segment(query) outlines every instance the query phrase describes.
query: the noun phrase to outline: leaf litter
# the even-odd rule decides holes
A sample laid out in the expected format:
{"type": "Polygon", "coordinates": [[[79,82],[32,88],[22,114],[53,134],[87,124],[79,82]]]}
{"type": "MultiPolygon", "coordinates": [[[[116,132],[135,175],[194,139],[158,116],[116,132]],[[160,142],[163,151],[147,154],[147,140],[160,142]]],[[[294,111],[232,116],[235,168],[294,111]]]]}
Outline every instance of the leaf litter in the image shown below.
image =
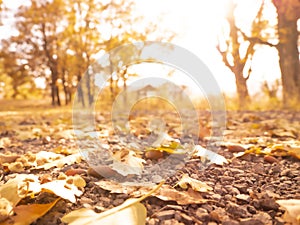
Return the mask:
{"type": "MultiPolygon", "coordinates": [[[[6,187],[13,189],[12,193],[17,193],[15,197],[7,195],[7,198],[1,196],[2,201],[1,206],[4,210],[1,219],[6,218],[6,222],[13,218],[10,212],[14,211],[17,215],[25,213],[21,210],[17,213],[17,207],[22,206],[24,199],[29,198],[36,198],[40,192],[55,192],[51,188],[57,185],[63,187],[61,191],[57,191],[56,195],[66,199],[71,202],[77,202],[84,192],[86,182],[78,178],[67,179],[68,176],[59,176],[57,180],[53,178],[55,171],[60,171],[65,167],[70,168],[77,164],[82,164],[82,159],[77,160],[75,152],[68,152],[68,147],[61,148],[61,144],[56,148],[52,148],[54,153],[46,154],[42,153],[38,158],[34,153],[28,153],[24,158],[22,154],[6,154],[0,155],[2,169],[11,174],[29,171],[36,172],[49,170],[51,177],[42,182],[42,176],[40,175],[35,178],[31,177],[21,181],[17,181],[18,185],[12,183],[6,187]],[[61,194],[59,192],[63,193],[67,192],[72,193],[72,197],[61,194]],[[70,184],[77,188],[73,190],[69,186],[70,184]],[[19,170],[17,165],[21,165],[21,170],[19,170]],[[65,161],[62,159],[71,156],[65,161]],[[43,185],[48,188],[42,188],[43,185]],[[8,165],[15,165],[10,167],[8,165]]],[[[236,135],[235,132],[242,132],[246,130],[251,134],[251,132],[258,134],[260,129],[262,129],[261,137],[243,138],[235,142],[233,138],[224,137],[230,142],[230,145],[219,146],[225,150],[221,152],[227,157],[221,155],[197,145],[193,157],[202,161],[209,161],[211,166],[207,167],[210,169],[226,168],[231,171],[228,166],[234,166],[237,158],[238,157],[238,162],[243,163],[247,155],[261,155],[274,156],[278,161],[271,165],[274,166],[279,165],[281,161],[288,162],[289,158],[299,159],[299,140],[295,140],[298,136],[297,129],[288,129],[283,127],[279,128],[271,128],[276,131],[266,133],[267,127],[271,125],[258,125],[252,126],[251,122],[245,122],[237,123],[241,127],[226,133],[229,135],[243,136],[242,134],[236,135]],[[231,154],[237,153],[242,155],[231,158],[231,154]],[[293,135],[287,135],[287,132],[292,132],[293,135]]],[[[221,192],[217,189],[218,186],[211,185],[212,181],[204,182],[205,179],[199,177],[196,179],[189,171],[184,171],[185,175],[175,176],[173,181],[171,186],[167,184],[161,186],[160,190],[152,194],[152,196],[161,200],[175,202],[180,205],[184,205],[188,207],[193,204],[198,204],[199,207],[204,204],[215,204],[217,203],[221,192]],[[207,187],[202,188],[198,182],[207,183],[207,187]],[[181,185],[173,186],[181,182],[181,185]],[[213,188],[212,191],[209,187],[213,188]],[[202,192],[197,191],[202,190],[202,192]]],[[[18,142],[13,137],[11,142],[2,140],[0,148],[5,149],[9,148],[13,149],[25,140],[39,140],[43,142],[43,137],[51,136],[50,142],[57,139],[63,144],[73,139],[73,134],[68,131],[63,135],[53,136],[53,129],[50,133],[41,128],[34,129],[31,127],[23,138],[17,135],[18,142]],[[31,137],[24,137],[31,132],[31,137]]],[[[125,150],[126,154],[117,156],[115,161],[136,165],[133,167],[143,168],[145,161],[143,161],[143,156],[134,151],[130,154],[131,148],[125,150]],[[128,155],[134,159],[135,160],[127,159],[128,155]]],[[[176,154],[176,149],[185,149],[176,142],[170,142],[150,147],[155,151],[163,152],[162,157],[166,154],[176,154]]],[[[142,187],[138,189],[129,189],[133,186],[128,186],[126,191],[119,187],[119,192],[116,185],[112,188],[111,194],[118,192],[134,197],[144,195],[150,187],[142,187]]],[[[260,199],[251,194],[246,191],[243,195],[237,195],[237,201],[248,201],[247,193],[255,199],[260,202],[260,199]]],[[[284,206],[290,209],[293,221],[297,221],[298,217],[294,212],[295,203],[289,203],[284,206]]],[[[38,217],[32,216],[33,221],[42,216],[42,214],[37,212],[34,204],[29,204],[38,217]]],[[[210,214],[221,220],[228,217],[216,216],[217,210],[210,214]]],[[[283,171],[282,176],[286,179],[291,176],[289,172],[283,171]]],[[[258,219],[265,216],[258,210],[256,214],[258,219]]],[[[60,200],[55,200],[51,203],[43,204],[49,210],[52,203],[60,200]]],[[[233,204],[228,206],[228,213],[235,213],[229,210],[236,206],[233,204]]],[[[243,190],[242,184],[234,184],[239,190],[243,190]]],[[[104,180],[100,180],[97,185],[105,190],[105,185],[99,185],[104,180]]],[[[143,205],[140,203],[133,211],[140,210],[143,205]]],[[[226,183],[226,177],[220,177],[221,180],[226,183]]],[[[125,202],[125,207],[127,204],[131,205],[130,199],[129,203],[125,202]]],[[[158,221],[154,217],[149,220],[158,221]]],[[[279,220],[280,213],[275,219],[279,220]]],[[[144,221],[144,217],[141,221],[141,225],[144,221]]],[[[1,187],[8,182],[2,183],[1,187]]],[[[95,215],[90,211],[88,212],[92,215],[95,215]]],[[[238,121],[241,117],[236,117],[238,121]]],[[[268,204],[266,202],[258,204],[268,204]]],[[[286,216],[282,218],[288,220],[286,216]]],[[[246,163],[243,167],[247,168],[246,163]]],[[[5,187],[2,191],[5,193],[5,187]]],[[[84,176],[84,180],[88,179],[84,176]]],[[[198,219],[193,217],[195,221],[198,219]]],[[[247,219],[251,222],[251,218],[247,219]]],[[[136,173],[137,171],[130,171],[136,173]]],[[[259,158],[255,158],[257,161],[259,158]]],[[[293,177],[297,177],[295,174],[293,177]]],[[[285,184],[285,180],[282,182],[285,184]]]]}

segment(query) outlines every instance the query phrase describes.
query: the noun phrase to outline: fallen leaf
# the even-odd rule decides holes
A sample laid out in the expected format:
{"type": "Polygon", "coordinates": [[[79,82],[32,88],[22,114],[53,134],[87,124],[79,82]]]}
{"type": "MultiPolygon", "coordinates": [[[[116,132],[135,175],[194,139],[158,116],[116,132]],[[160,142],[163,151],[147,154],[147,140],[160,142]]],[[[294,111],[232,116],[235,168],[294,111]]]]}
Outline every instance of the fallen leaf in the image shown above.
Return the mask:
{"type": "Polygon", "coordinates": [[[288,154],[291,156],[296,157],[294,158],[300,159],[300,147],[290,147],[292,148],[288,150],[288,154]]]}
{"type": "Polygon", "coordinates": [[[13,207],[10,201],[9,201],[5,198],[1,198],[0,196],[0,222],[4,221],[6,219],[13,214],[13,207]]]}
{"type": "Polygon", "coordinates": [[[136,204],[135,199],[128,199],[121,205],[112,209],[99,214],[94,212],[93,210],[87,209],[82,209],[74,211],[67,215],[62,218],[62,221],[71,225],[99,225],[97,224],[106,225],[142,225],[146,223],[146,218],[147,214],[146,209],[144,205],[138,202],[136,204]]]}
{"type": "MultiPolygon", "coordinates": [[[[112,180],[101,180],[97,182],[94,183],[103,189],[106,190],[110,191],[112,193],[116,193],[121,194],[119,193],[127,194],[129,194],[128,195],[132,193],[141,187],[134,186],[130,185],[123,185],[118,182],[116,182],[112,180]]],[[[145,193],[145,192],[140,195],[134,197],[139,197],[145,193]]]]}
{"type": "Polygon", "coordinates": [[[101,213],[96,213],[92,210],[86,209],[82,209],[76,210],[66,215],[62,218],[62,222],[67,223],[71,225],[99,225],[97,224],[106,225],[120,225],[118,224],[127,225],[141,225],[146,224],[146,220],[147,212],[145,207],[140,202],[152,194],[160,188],[164,184],[162,182],[149,192],[143,196],[139,198],[135,199],[127,199],[123,204],[101,213]]]}
{"type": "Polygon", "coordinates": [[[4,184],[0,186],[0,196],[3,198],[7,199],[12,205],[13,206],[17,205],[22,198],[18,195],[18,186],[20,181],[17,179],[11,179],[4,184]]]}
{"type": "MultiPolygon", "coordinates": [[[[198,192],[190,188],[186,191],[179,191],[172,187],[168,185],[162,185],[158,192],[153,193],[152,196],[154,196],[164,201],[175,201],[179,204],[181,205],[196,204],[200,204],[204,203],[210,200],[204,199],[203,199],[201,194],[198,192]]],[[[141,186],[123,185],[119,183],[113,181],[107,180],[102,180],[95,183],[102,188],[102,189],[110,191],[112,193],[122,193],[127,194],[133,197],[139,197],[144,195],[151,190],[151,187],[147,186],[141,186]]]]}
{"type": "Polygon", "coordinates": [[[186,191],[179,191],[169,186],[165,185],[163,185],[159,192],[159,193],[153,195],[156,197],[164,201],[174,201],[178,203],[179,205],[198,204],[202,204],[208,202],[209,200],[203,198],[200,193],[195,191],[191,189],[189,189],[186,191]]]}
{"type": "Polygon", "coordinates": [[[298,199],[289,199],[287,200],[277,200],[276,202],[281,206],[286,209],[286,211],[283,217],[283,219],[287,222],[291,223],[294,225],[299,225],[300,223],[300,200],[298,199]]]}
{"type": "Polygon", "coordinates": [[[82,188],[86,186],[86,182],[80,175],[76,174],[76,175],[67,178],[67,183],[73,182],[72,183],[77,187],[82,188]]]}
{"type": "Polygon", "coordinates": [[[228,163],[227,159],[224,157],[214,152],[204,148],[202,146],[198,145],[197,144],[194,148],[194,151],[192,156],[195,158],[197,158],[199,157],[205,161],[208,159],[211,163],[214,163],[218,165],[223,165],[224,163],[228,163]]]}
{"type": "Polygon", "coordinates": [[[147,163],[146,162],[144,159],[137,157],[135,152],[128,150],[120,150],[122,151],[118,151],[113,155],[113,159],[114,159],[112,166],[111,164],[112,169],[116,171],[120,174],[124,176],[126,176],[132,174],[139,175],[142,173],[143,169],[144,168],[143,163],[147,163]]]}
{"type": "Polygon", "coordinates": [[[3,137],[5,138],[0,138],[0,149],[7,147],[10,145],[11,145],[11,140],[7,137],[3,137]]]}
{"type": "Polygon", "coordinates": [[[74,203],[76,202],[76,196],[78,197],[82,195],[84,193],[78,189],[75,185],[71,183],[72,184],[67,183],[67,180],[55,180],[50,182],[49,182],[41,185],[42,191],[49,191],[64,199],[66,199],[74,203]]]}
{"type": "Polygon", "coordinates": [[[10,155],[0,154],[0,164],[9,163],[15,162],[19,157],[20,159],[20,156],[18,155],[10,155]]]}
{"type": "Polygon", "coordinates": [[[4,163],[3,166],[6,171],[8,171],[18,173],[23,172],[25,170],[23,164],[20,162],[14,162],[10,163],[4,163]]]}
{"type": "Polygon", "coordinates": [[[75,163],[80,163],[82,159],[82,157],[80,153],[76,153],[78,154],[68,155],[70,156],[59,155],[60,157],[54,161],[39,165],[32,169],[43,169],[47,170],[53,167],[61,168],[65,165],[70,165],[75,163]]]}
{"type": "Polygon", "coordinates": [[[0,225],[12,225],[11,220],[13,221],[13,225],[29,225],[44,215],[58,202],[59,198],[57,199],[51,203],[47,204],[38,204],[24,205],[20,205],[14,208],[15,215],[9,218],[10,219],[3,222],[0,225]]]}
{"type": "Polygon", "coordinates": [[[156,160],[162,158],[163,158],[164,155],[162,151],[158,150],[154,149],[156,150],[147,150],[145,153],[145,158],[147,159],[156,160]]]}
{"type": "Polygon", "coordinates": [[[202,182],[198,180],[192,178],[187,174],[183,174],[181,178],[177,183],[175,186],[177,186],[177,185],[184,189],[188,189],[188,188],[190,185],[192,189],[196,191],[203,192],[207,192],[213,190],[213,189],[204,182],[202,182]]]}

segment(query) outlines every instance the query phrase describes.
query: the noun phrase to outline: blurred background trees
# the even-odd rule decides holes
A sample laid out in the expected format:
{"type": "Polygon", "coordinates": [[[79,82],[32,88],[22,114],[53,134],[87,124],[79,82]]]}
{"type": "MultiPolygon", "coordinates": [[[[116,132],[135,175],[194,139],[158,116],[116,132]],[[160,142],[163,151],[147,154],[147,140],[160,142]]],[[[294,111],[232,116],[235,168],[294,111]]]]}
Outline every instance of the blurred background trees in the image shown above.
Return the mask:
{"type": "MultiPolygon", "coordinates": [[[[235,76],[238,99],[240,108],[247,108],[250,102],[250,98],[247,86],[247,81],[251,73],[251,62],[258,45],[266,45],[277,48],[279,58],[279,62],[281,73],[282,95],[282,103],[285,108],[293,107],[300,102],[300,72],[299,49],[299,34],[297,22],[300,17],[300,2],[297,0],[272,0],[273,5],[276,7],[277,15],[277,24],[274,28],[269,24],[267,20],[263,17],[265,0],[263,0],[250,29],[251,32],[248,34],[240,27],[236,24],[235,12],[237,5],[243,3],[237,1],[229,0],[229,9],[226,19],[228,23],[229,30],[227,34],[223,34],[217,46],[218,50],[222,56],[223,62],[228,66],[235,76]],[[273,35],[270,35],[269,29],[274,29],[273,35]],[[274,44],[274,39],[276,40],[274,44]]],[[[263,92],[269,86],[264,84],[263,92]]],[[[276,87],[279,86],[277,81],[276,87]]]]}
{"type": "MultiPolygon", "coordinates": [[[[94,101],[94,95],[92,86],[95,82],[93,76],[88,77],[84,85],[79,82],[90,65],[102,54],[122,44],[148,40],[156,40],[169,41],[180,34],[168,30],[160,23],[159,18],[155,21],[145,22],[144,17],[135,13],[136,1],[130,0],[30,0],[13,11],[12,35],[1,40],[0,53],[0,92],[4,93],[5,97],[18,98],[29,98],[36,93],[45,96],[50,95],[53,105],[69,104],[76,90],[82,105],[87,105],[94,101]]],[[[258,83],[263,93],[269,93],[272,99],[277,98],[278,90],[282,90],[282,106],[288,108],[298,104],[300,100],[299,30],[300,2],[296,0],[256,0],[257,10],[250,27],[241,26],[241,18],[237,17],[238,6],[243,5],[247,1],[228,0],[227,14],[224,19],[226,24],[218,39],[217,49],[224,63],[234,75],[239,108],[247,108],[252,103],[247,82],[253,71],[252,63],[257,51],[264,45],[276,49],[279,57],[279,65],[281,73],[281,81],[276,81],[276,85],[258,83]],[[276,25],[272,24],[265,15],[265,11],[271,6],[276,10],[276,25]]],[[[108,86],[112,98],[116,95],[122,84],[125,89],[129,74],[126,65],[120,65],[120,71],[111,76],[108,86]]],[[[0,19],[6,16],[7,10],[0,0],[0,19]]],[[[120,60],[111,56],[111,62],[120,60]]]]}
{"type": "Polygon", "coordinates": [[[65,104],[70,103],[75,88],[77,88],[79,97],[83,105],[89,104],[93,101],[92,97],[93,93],[88,93],[89,98],[87,103],[82,94],[84,87],[89,92],[93,89],[88,87],[94,83],[90,81],[82,87],[79,82],[90,64],[96,59],[97,55],[100,51],[105,52],[124,43],[129,43],[135,41],[142,41],[146,40],[149,33],[154,32],[155,25],[142,23],[142,17],[135,16],[134,12],[134,1],[125,1],[69,0],[65,1],[61,0],[31,0],[30,5],[23,5],[19,7],[14,15],[16,31],[17,35],[14,35],[2,41],[1,46],[2,66],[4,71],[12,80],[12,85],[15,91],[11,97],[16,98],[18,94],[17,87],[28,80],[33,80],[39,77],[45,79],[47,87],[51,93],[52,105],[61,105],[61,90],[64,95],[65,104]]]}

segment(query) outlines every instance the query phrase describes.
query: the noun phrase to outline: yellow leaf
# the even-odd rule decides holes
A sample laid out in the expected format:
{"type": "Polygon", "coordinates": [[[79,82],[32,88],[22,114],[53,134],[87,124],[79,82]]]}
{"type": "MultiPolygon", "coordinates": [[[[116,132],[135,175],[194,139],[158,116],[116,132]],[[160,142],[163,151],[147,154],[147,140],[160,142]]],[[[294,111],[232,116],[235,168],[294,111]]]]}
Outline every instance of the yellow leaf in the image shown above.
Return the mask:
{"type": "Polygon", "coordinates": [[[4,221],[6,219],[11,215],[13,214],[13,208],[11,202],[10,202],[5,198],[1,198],[0,196],[0,222],[4,221]]]}
{"type": "MultiPolygon", "coordinates": [[[[55,161],[47,162],[48,163],[38,165],[36,168],[32,168],[35,169],[43,169],[47,170],[53,167],[62,168],[65,164],[70,165],[76,162],[78,163],[81,162],[82,158],[83,157],[79,154],[81,153],[76,153],[78,154],[74,154],[67,156],[56,154],[61,157],[58,157],[60,158],[53,160],[55,161]]],[[[53,154],[55,154],[54,152],[53,154]]]]}
{"type": "Polygon", "coordinates": [[[74,203],[76,202],[76,196],[80,196],[84,193],[78,189],[75,185],[66,183],[66,180],[55,180],[41,185],[42,190],[47,190],[52,192],[58,196],[62,198],[66,199],[74,203]]]}
{"type": "MultiPolygon", "coordinates": [[[[47,204],[40,204],[24,205],[20,205],[14,208],[14,212],[17,214],[9,219],[14,222],[13,225],[29,225],[44,215],[56,204],[59,199],[60,198],[57,199],[51,203],[47,204]]],[[[5,222],[0,223],[0,225],[11,225],[10,221],[3,221],[5,222]]]]}
{"type": "Polygon", "coordinates": [[[10,163],[5,163],[3,164],[4,168],[10,171],[10,172],[14,172],[19,173],[24,171],[24,168],[22,163],[20,162],[14,162],[10,163]]]}
{"type": "Polygon", "coordinates": [[[142,225],[146,223],[146,218],[147,214],[146,209],[140,202],[141,201],[148,197],[156,191],[163,185],[164,181],[163,181],[153,189],[143,196],[139,198],[135,199],[128,199],[122,204],[116,207],[99,214],[91,210],[86,209],[82,209],[76,210],[66,215],[62,218],[62,222],[67,223],[71,225],[99,225],[97,224],[106,225],[120,225],[118,224],[127,225],[142,225]]]}
{"type": "Polygon", "coordinates": [[[187,175],[189,174],[183,174],[182,178],[180,179],[176,185],[180,186],[181,188],[185,189],[189,188],[188,187],[189,184],[193,190],[201,192],[207,192],[213,190],[213,189],[204,182],[202,182],[198,180],[192,178],[187,175]]]}
{"type": "Polygon", "coordinates": [[[39,184],[38,177],[32,174],[18,174],[16,177],[10,180],[6,183],[5,184],[0,186],[0,196],[7,199],[7,200],[11,202],[13,206],[17,205],[21,199],[32,194],[34,194],[40,192],[40,188],[39,184]]]}
{"type": "Polygon", "coordinates": [[[128,199],[121,205],[112,209],[99,214],[94,212],[93,210],[86,209],[82,209],[74,211],[63,217],[62,221],[71,225],[99,225],[97,224],[106,225],[142,225],[146,223],[146,213],[147,215],[146,208],[140,203],[134,201],[137,199],[128,199]],[[134,204],[131,203],[134,202],[134,204]]]}
{"type": "Polygon", "coordinates": [[[290,156],[292,156],[298,159],[300,159],[300,147],[292,147],[288,152],[290,156]]]}
{"type": "Polygon", "coordinates": [[[22,199],[18,194],[18,185],[20,181],[16,179],[12,179],[5,183],[5,184],[0,186],[0,195],[1,197],[6,199],[13,204],[11,205],[13,206],[17,205],[20,200],[22,199]]]}

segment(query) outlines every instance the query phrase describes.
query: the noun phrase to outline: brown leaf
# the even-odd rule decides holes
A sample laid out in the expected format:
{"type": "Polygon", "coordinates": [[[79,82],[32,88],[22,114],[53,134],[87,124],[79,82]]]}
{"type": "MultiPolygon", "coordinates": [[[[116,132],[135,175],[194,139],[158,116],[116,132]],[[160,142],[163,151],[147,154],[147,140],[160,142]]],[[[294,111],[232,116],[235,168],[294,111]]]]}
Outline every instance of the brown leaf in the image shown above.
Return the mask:
{"type": "Polygon", "coordinates": [[[165,185],[163,185],[159,192],[159,193],[153,195],[160,199],[166,201],[175,201],[180,205],[196,204],[200,204],[208,202],[210,200],[204,199],[203,199],[201,194],[191,189],[189,189],[186,191],[179,191],[169,186],[165,185]]]}
{"type": "Polygon", "coordinates": [[[235,144],[234,143],[227,145],[227,147],[228,151],[233,152],[244,152],[246,150],[244,146],[240,144],[235,144]]]}
{"type": "Polygon", "coordinates": [[[181,178],[177,183],[176,185],[177,185],[184,189],[188,189],[188,188],[190,185],[192,189],[196,191],[203,192],[207,192],[213,190],[213,189],[204,182],[202,182],[198,180],[192,178],[187,175],[189,174],[183,174],[181,178]]]}
{"type": "Polygon", "coordinates": [[[24,205],[20,205],[14,208],[14,212],[17,214],[11,217],[10,218],[10,219],[0,223],[0,225],[11,225],[10,220],[14,221],[13,222],[13,225],[29,225],[44,215],[57,203],[60,198],[57,199],[51,203],[47,204],[40,204],[24,205]]]}
{"type": "Polygon", "coordinates": [[[20,156],[16,155],[10,155],[0,154],[0,164],[9,163],[15,162],[20,156]]]}

